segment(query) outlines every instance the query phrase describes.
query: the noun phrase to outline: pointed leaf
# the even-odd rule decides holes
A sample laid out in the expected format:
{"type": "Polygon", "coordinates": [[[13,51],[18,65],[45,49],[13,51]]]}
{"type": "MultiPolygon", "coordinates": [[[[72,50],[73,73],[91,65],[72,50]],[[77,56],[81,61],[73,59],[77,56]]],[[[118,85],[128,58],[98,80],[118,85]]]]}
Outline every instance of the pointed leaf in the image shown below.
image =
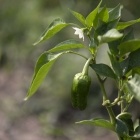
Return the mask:
{"type": "Polygon", "coordinates": [[[67,52],[65,52],[57,54],[50,54],[46,52],[44,53],[40,56],[38,61],[37,62],[35,69],[34,75],[29,89],[27,95],[25,99],[26,100],[34,94],[37,90],[45,78],[52,66],[56,60],[58,58],[63,54],[67,52]]]}
{"type": "Polygon", "coordinates": [[[109,16],[108,10],[105,6],[99,13],[99,18],[104,22],[108,22],[109,16]]]}
{"type": "Polygon", "coordinates": [[[132,25],[140,22],[140,18],[138,19],[126,22],[119,22],[116,28],[117,30],[121,30],[126,28],[132,25]]]}
{"type": "Polygon", "coordinates": [[[105,43],[113,41],[118,39],[122,37],[123,35],[124,34],[120,33],[115,29],[112,29],[108,31],[103,35],[102,36],[98,36],[98,39],[100,43],[105,43]]]}
{"type": "Polygon", "coordinates": [[[108,65],[104,64],[93,64],[92,67],[93,71],[94,69],[96,73],[103,76],[108,77],[115,79],[116,76],[115,75],[113,71],[108,65]]]}
{"type": "Polygon", "coordinates": [[[36,45],[41,42],[50,38],[53,36],[65,27],[69,25],[70,24],[65,23],[62,19],[58,18],[54,20],[48,27],[38,40],[38,41],[33,44],[36,45]]]}
{"type": "Polygon", "coordinates": [[[122,5],[118,4],[117,6],[109,11],[109,21],[112,21],[121,17],[121,15],[122,5]]]}
{"type": "Polygon", "coordinates": [[[84,45],[78,41],[74,40],[67,40],[65,41],[60,43],[56,46],[48,51],[46,52],[54,52],[67,50],[79,48],[84,48],[84,45]]]}
{"type": "Polygon", "coordinates": [[[119,45],[118,47],[120,51],[120,55],[122,55],[122,56],[127,53],[130,52],[132,52],[140,48],[140,40],[130,40],[125,42],[124,42],[119,45]]]}
{"type": "Polygon", "coordinates": [[[70,10],[73,15],[85,26],[86,26],[85,21],[85,19],[83,15],[77,12],[70,10]]]}
{"type": "Polygon", "coordinates": [[[86,120],[80,121],[75,123],[80,124],[92,125],[101,127],[114,131],[114,126],[107,120],[105,120],[100,118],[94,118],[96,119],[86,120]]]}
{"type": "Polygon", "coordinates": [[[98,17],[96,17],[98,13],[98,11],[102,2],[102,0],[101,0],[97,7],[86,17],[86,25],[89,27],[93,27],[91,26],[95,27],[97,23],[96,22],[96,18],[98,17]]]}

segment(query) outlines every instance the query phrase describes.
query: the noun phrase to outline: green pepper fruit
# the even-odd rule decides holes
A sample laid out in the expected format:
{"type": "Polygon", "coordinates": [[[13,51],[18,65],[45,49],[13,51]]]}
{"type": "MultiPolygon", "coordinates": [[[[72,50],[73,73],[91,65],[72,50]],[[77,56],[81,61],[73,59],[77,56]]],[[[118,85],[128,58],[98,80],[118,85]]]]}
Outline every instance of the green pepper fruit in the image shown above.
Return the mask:
{"type": "Polygon", "coordinates": [[[73,107],[80,110],[84,110],[86,108],[87,104],[87,98],[91,82],[91,78],[88,76],[88,72],[89,64],[92,59],[88,59],[88,60],[85,65],[83,69],[82,73],[77,73],[74,77],[72,85],[71,93],[71,97],[72,105],[73,107]]]}

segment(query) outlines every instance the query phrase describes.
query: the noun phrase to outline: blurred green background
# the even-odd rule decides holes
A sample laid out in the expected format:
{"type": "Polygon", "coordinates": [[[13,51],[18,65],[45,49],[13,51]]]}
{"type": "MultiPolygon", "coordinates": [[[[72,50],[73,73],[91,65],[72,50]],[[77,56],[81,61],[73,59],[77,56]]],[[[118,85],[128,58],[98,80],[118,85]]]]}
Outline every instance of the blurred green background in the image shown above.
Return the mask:
{"type": "MultiPolygon", "coordinates": [[[[101,93],[94,73],[91,70],[92,80],[92,84],[88,100],[88,108],[84,111],[77,111],[72,108],[70,100],[70,92],[72,79],[75,74],[81,71],[85,62],[78,57],[77,56],[69,55],[61,57],[55,64],[47,77],[35,95],[26,102],[23,101],[29,87],[33,72],[36,60],[43,51],[48,49],[60,42],[70,38],[74,38],[74,30],[68,27],[53,38],[48,40],[49,41],[36,46],[32,45],[49,24],[53,20],[58,17],[62,18],[67,22],[73,22],[78,23],[68,10],[69,8],[73,10],[81,13],[86,16],[89,12],[95,8],[99,2],[99,0],[23,0],[0,0],[0,139],[3,140],[103,140],[116,139],[116,135],[101,128],[75,124],[75,122],[84,119],[90,119],[94,117],[108,117],[105,109],[101,106],[102,102],[101,93]]],[[[140,0],[103,0],[103,4],[106,4],[110,8],[114,7],[119,3],[124,5],[122,20],[126,21],[135,19],[140,17],[140,12],[139,8],[140,4],[140,0]]],[[[113,86],[112,81],[107,81],[106,86],[112,99],[114,97],[115,89],[113,86]]],[[[105,63],[108,63],[105,51],[101,49],[101,54],[99,54],[99,62],[105,59],[105,63]]],[[[139,37],[140,24],[138,24],[133,27],[135,32],[135,36],[139,37]]],[[[139,110],[135,109],[133,112],[135,117],[137,117],[139,110]]],[[[137,101],[130,107],[133,108],[137,105],[137,101]]],[[[115,108],[117,114],[118,110],[119,109],[115,108]]],[[[77,50],[84,54],[81,50],[77,50]]]]}

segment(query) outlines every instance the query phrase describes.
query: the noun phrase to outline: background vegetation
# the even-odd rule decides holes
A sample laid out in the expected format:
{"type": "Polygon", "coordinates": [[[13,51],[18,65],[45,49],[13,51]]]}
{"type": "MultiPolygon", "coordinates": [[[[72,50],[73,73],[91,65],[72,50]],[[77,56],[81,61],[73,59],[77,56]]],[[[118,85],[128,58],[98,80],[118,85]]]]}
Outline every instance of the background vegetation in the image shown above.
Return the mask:
{"type": "MultiPolygon", "coordinates": [[[[32,45],[53,19],[60,17],[64,19],[67,22],[75,21],[75,19],[68,10],[69,8],[82,14],[86,15],[98,5],[99,0],[49,0],[11,0],[13,1],[5,0],[1,0],[0,3],[0,124],[0,139],[5,140],[80,140],[88,140],[95,139],[93,140],[111,139],[116,138],[114,134],[109,133],[101,128],[95,128],[88,126],[78,125],[74,122],[84,119],[102,116],[108,117],[105,110],[101,107],[101,94],[93,72],[91,70],[92,80],[92,84],[89,97],[89,104],[86,110],[81,112],[73,109],[70,100],[70,93],[71,83],[74,75],[81,70],[85,62],[80,60],[78,57],[61,57],[53,67],[53,70],[50,72],[45,81],[35,95],[29,100],[25,102],[23,100],[27,92],[33,72],[34,65],[37,58],[43,51],[48,49],[60,42],[69,38],[74,38],[74,30],[68,27],[46,43],[43,43],[37,47],[32,45]],[[68,65],[72,63],[74,65],[68,65]]],[[[140,17],[139,7],[140,1],[138,0],[105,0],[102,2],[108,6],[106,7],[114,7],[119,3],[124,4],[123,15],[123,19],[124,21],[136,19],[140,17]]],[[[112,83],[112,81],[107,81],[106,87],[113,97],[115,93],[115,88],[112,83]]],[[[136,108],[132,110],[134,114],[134,119],[139,116],[138,112],[140,112],[136,107],[138,103],[136,100],[131,108],[136,108]]],[[[140,36],[139,32],[140,24],[138,24],[133,27],[135,31],[135,36],[139,38],[140,36]]],[[[108,60],[105,52],[104,55],[99,54],[99,62],[102,58],[108,64],[108,60]]],[[[106,52],[106,46],[104,50],[100,50],[106,52]]],[[[115,108],[117,114],[117,108],[115,108]]]]}

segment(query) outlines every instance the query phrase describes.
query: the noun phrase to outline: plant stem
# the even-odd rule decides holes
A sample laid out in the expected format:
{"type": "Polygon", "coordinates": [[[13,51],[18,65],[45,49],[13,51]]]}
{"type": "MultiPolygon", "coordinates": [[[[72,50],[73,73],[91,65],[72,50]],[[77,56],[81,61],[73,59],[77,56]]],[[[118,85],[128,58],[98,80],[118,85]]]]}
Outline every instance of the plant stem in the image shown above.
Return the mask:
{"type": "Polygon", "coordinates": [[[82,72],[84,75],[88,75],[88,68],[90,64],[90,63],[93,59],[94,58],[89,58],[85,64],[83,68],[82,72]]]}
{"type": "Polygon", "coordinates": [[[107,95],[103,82],[99,75],[97,73],[97,78],[98,78],[101,89],[103,93],[103,103],[105,106],[108,112],[110,119],[111,122],[114,126],[116,121],[114,113],[111,106],[107,105],[108,104],[110,103],[108,98],[107,95]]]}

